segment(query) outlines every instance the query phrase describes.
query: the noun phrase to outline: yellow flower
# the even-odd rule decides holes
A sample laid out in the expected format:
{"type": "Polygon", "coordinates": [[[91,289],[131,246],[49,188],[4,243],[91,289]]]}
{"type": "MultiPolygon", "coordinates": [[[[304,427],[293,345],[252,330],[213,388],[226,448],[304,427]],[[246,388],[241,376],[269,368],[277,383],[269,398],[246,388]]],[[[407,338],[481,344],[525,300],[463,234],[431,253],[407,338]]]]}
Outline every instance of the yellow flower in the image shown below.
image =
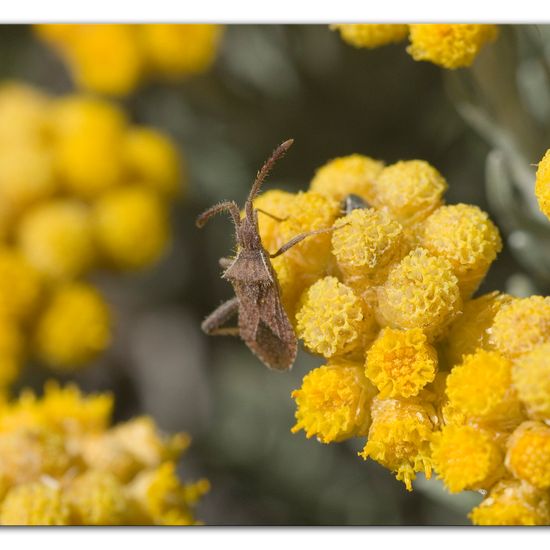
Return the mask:
{"type": "Polygon", "coordinates": [[[492,223],[487,214],[476,206],[464,204],[441,206],[424,221],[422,234],[420,239],[421,245],[435,255],[446,258],[451,264],[458,279],[462,297],[466,299],[473,294],[485,276],[491,264],[502,248],[502,242],[497,227],[492,223]]]}
{"type": "Polygon", "coordinates": [[[71,508],[73,525],[123,525],[128,522],[128,513],[130,506],[129,500],[125,493],[124,486],[113,473],[91,469],[72,480],[65,492],[65,497],[71,508]]]}
{"type": "Polygon", "coordinates": [[[304,340],[304,344],[311,352],[321,354],[326,358],[361,351],[367,340],[374,338],[374,319],[372,313],[353,292],[350,288],[340,282],[334,277],[325,277],[312,285],[304,294],[300,301],[300,306],[296,315],[297,329],[298,336],[304,340]]]}
{"type": "Polygon", "coordinates": [[[544,213],[546,217],[550,219],[550,149],[548,149],[540,162],[539,162],[536,174],[535,192],[538,202],[540,210],[544,213]]]}
{"type": "Polygon", "coordinates": [[[550,428],[541,422],[528,421],[521,424],[514,432],[507,443],[508,449],[506,456],[506,466],[516,478],[526,481],[537,488],[545,490],[550,489],[550,428]]]}
{"type": "Polygon", "coordinates": [[[463,355],[474,353],[477,348],[490,349],[490,330],[495,316],[502,306],[513,300],[511,296],[494,291],[481,296],[473,300],[469,300],[464,303],[463,313],[457,320],[453,322],[444,343],[443,351],[449,368],[461,362],[463,355]]]}
{"type": "Polygon", "coordinates": [[[183,167],[179,153],[175,145],[170,139],[160,132],[150,128],[140,127],[131,127],[125,135],[123,146],[124,161],[129,178],[133,181],[138,181],[169,198],[174,196],[182,191],[183,177],[183,167]]]}
{"type": "Polygon", "coordinates": [[[48,133],[48,117],[49,99],[32,87],[16,82],[6,82],[0,86],[0,143],[3,148],[7,146],[13,148],[21,146],[30,147],[43,145],[48,133]]]}
{"type": "Polygon", "coordinates": [[[69,508],[63,500],[61,491],[55,482],[43,481],[20,485],[10,490],[0,506],[0,525],[34,525],[38,526],[69,525],[69,508]]]}
{"type": "Polygon", "coordinates": [[[37,352],[39,357],[52,367],[62,371],[76,368],[90,361],[106,349],[111,337],[111,322],[108,308],[102,297],[94,288],[83,283],[70,283],[57,288],[50,302],[42,313],[38,321],[35,335],[37,352]]]}
{"type": "Polygon", "coordinates": [[[374,182],[384,167],[384,163],[366,156],[357,154],[353,154],[348,156],[336,158],[328,162],[317,170],[310,184],[310,190],[327,196],[340,202],[349,194],[357,195],[369,203],[373,200],[374,188],[374,182]]]}
{"type": "Polygon", "coordinates": [[[22,367],[24,346],[24,338],[18,326],[12,321],[0,317],[0,388],[4,388],[11,384],[17,377],[22,367]]]}
{"type": "Polygon", "coordinates": [[[491,334],[491,342],[498,350],[512,358],[531,350],[537,345],[546,342],[550,337],[550,297],[531,296],[526,298],[516,298],[501,307],[495,316],[493,324],[490,330],[491,334]]]}
{"type": "MultiPolygon", "coordinates": [[[[295,194],[275,189],[264,192],[254,200],[254,207],[265,211],[282,220],[288,217],[290,205],[294,199],[295,194]]],[[[281,222],[259,211],[258,218],[259,232],[263,246],[268,252],[272,253],[276,252],[280,245],[281,239],[279,235],[279,227],[281,222]]]]}
{"type": "Polygon", "coordinates": [[[366,378],[361,365],[339,361],[314,369],[304,377],[301,389],[292,391],[292,397],[296,402],[296,423],[292,430],[292,434],[304,429],[307,438],[314,436],[323,443],[329,443],[354,437],[367,435],[370,423],[370,405],[376,390],[366,378]]]}
{"type": "Polygon", "coordinates": [[[420,160],[411,160],[407,161],[400,161],[383,169],[376,180],[374,199],[373,205],[379,208],[386,208],[403,226],[408,227],[423,220],[442,204],[442,198],[447,188],[447,182],[439,172],[427,162],[420,160]]]}
{"type": "Polygon", "coordinates": [[[55,101],[51,112],[52,128],[55,138],[53,146],[56,162],[56,167],[63,184],[67,191],[85,199],[94,198],[104,191],[118,184],[123,174],[123,157],[122,150],[124,134],[127,122],[123,113],[120,109],[106,101],[74,94],[55,101]]]}
{"type": "Polygon", "coordinates": [[[400,42],[406,39],[408,32],[408,25],[402,24],[335,24],[330,26],[331,30],[338,30],[343,40],[347,43],[358,48],[375,48],[392,43],[400,42]]]}
{"type": "Polygon", "coordinates": [[[443,427],[442,431],[435,433],[432,442],[432,457],[434,468],[450,492],[455,493],[465,490],[476,490],[489,488],[503,473],[503,458],[501,450],[489,432],[468,425],[460,426],[448,425],[443,427]]]}
{"type": "Polygon", "coordinates": [[[437,337],[460,311],[462,306],[457,279],[448,261],[432,255],[424,248],[416,248],[390,270],[387,280],[378,290],[378,303],[377,318],[381,324],[397,328],[422,328],[430,340],[437,337]]]}
{"type": "Polygon", "coordinates": [[[539,491],[526,483],[511,479],[500,482],[493,487],[488,495],[481,504],[472,510],[470,517],[473,523],[477,525],[548,525],[550,521],[550,495],[546,492],[539,491]]]}
{"type": "Polygon", "coordinates": [[[387,328],[382,330],[380,334],[368,351],[366,361],[366,375],[376,386],[380,391],[380,398],[393,397],[415,397],[423,387],[434,380],[437,368],[437,352],[427,341],[425,334],[419,328],[404,331],[387,328]]]}
{"type": "Polygon", "coordinates": [[[464,356],[461,364],[453,368],[447,379],[447,386],[446,390],[450,406],[455,408],[462,413],[469,419],[476,421],[487,423],[507,429],[514,428],[523,418],[521,407],[516,391],[512,383],[510,360],[495,351],[488,351],[479,349],[473,354],[464,356]]]}
{"type": "Polygon", "coordinates": [[[531,351],[519,357],[514,361],[512,369],[512,378],[520,399],[525,406],[528,414],[531,418],[543,420],[550,420],[550,342],[535,346],[531,351]]]}
{"type": "Polygon", "coordinates": [[[210,487],[207,480],[202,480],[191,486],[183,486],[177,476],[174,462],[165,462],[153,470],[145,471],[138,475],[129,487],[129,491],[143,514],[148,519],[147,523],[159,525],[192,525],[197,523],[193,516],[190,505],[194,504],[196,500],[208,491],[210,487]]]}
{"type": "Polygon", "coordinates": [[[429,61],[448,69],[453,69],[470,66],[482,48],[487,44],[495,40],[498,34],[498,27],[494,25],[468,24],[411,24],[410,29],[410,45],[406,51],[417,61],[429,61]]]}
{"type": "Polygon", "coordinates": [[[182,25],[174,24],[149,24],[139,26],[141,42],[146,60],[150,70],[168,78],[190,75],[206,71],[214,61],[222,34],[223,27],[219,25],[195,24],[182,25]]]}
{"type": "Polygon", "coordinates": [[[144,60],[138,44],[133,26],[120,24],[84,24],[74,25],[75,29],[67,44],[58,43],[58,48],[71,68],[77,86],[96,93],[121,96],[126,95],[136,88],[141,78],[144,60]]]}
{"type": "Polygon", "coordinates": [[[54,161],[51,151],[42,146],[38,147],[34,144],[12,144],[0,149],[0,198],[10,214],[16,215],[29,206],[41,200],[49,198],[58,190],[59,184],[54,172],[54,161]]]}
{"type": "Polygon", "coordinates": [[[93,221],[97,238],[102,252],[115,267],[122,269],[140,269],[149,266],[159,259],[169,242],[169,215],[167,205],[160,199],[156,193],[147,187],[135,185],[114,190],[103,195],[96,203],[93,213],[93,221]]]}
{"type": "Polygon", "coordinates": [[[60,198],[37,206],[27,212],[20,222],[17,235],[18,243],[25,258],[37,269],[49,277],[56,279],[71,279],[83,274],[91,267],[95,259],[95,249],[91,214],[88,207],[76,200],[60,198]]]}
{"type": "Polygon", "coordinates": [[[357,290],[361,290],[383,280],[387,274],[389,266],[399,260],[406,251],[402,227],[384,211],[379,211],[372,209],[357,209],[336,221],[335,227],[339,228],[332,233],[332,250],[345,282],[357,290]]]}
{"type": "Polygon", "coordinates": [[[392,399],[381,399],[375,398],[371,409],[372,421],[368,436],[368,440],[360,456],[366,460],[369,457],[396,473],[396,478],[406,485],[407,490],[412,491],[412,482],[415,478],[417,472],[424,472],[427,478],[431,477],[432,468],[430,454],[430,443],[434,426],[434,415],[430,407],[420,402],[392,399]]]}
{"type": "Polygon", "coordinates": [[[0,247],[0,315],[8,319],[24,320],[28,318],[34,313],[42,292],[42,279],[38,271],[30,265],[20,253],[7,247],[0,247]]]}

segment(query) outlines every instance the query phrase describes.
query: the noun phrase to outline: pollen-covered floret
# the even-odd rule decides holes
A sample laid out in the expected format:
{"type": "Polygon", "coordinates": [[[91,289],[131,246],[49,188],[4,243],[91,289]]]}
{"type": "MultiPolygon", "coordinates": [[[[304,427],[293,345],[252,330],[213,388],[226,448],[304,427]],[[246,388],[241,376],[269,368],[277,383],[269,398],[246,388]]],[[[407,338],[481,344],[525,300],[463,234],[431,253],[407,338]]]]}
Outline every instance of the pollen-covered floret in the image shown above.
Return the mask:
{"type": "Polygon", "coordinates": [[[343,157],[335,158],[319,168],[310,184],[310,190],[326,195],[338,201],[342,201],[348,194],[356,194],[368,203],[373,200],[374,192],[374,182],[384,167],[384,163],[366,156],[358,154],[353,154],[343,157]]]}
{"type": "Polygon", "coordinates": [[[535,192],[540,209],[545,215],[546,217],[550,219],[550,148],[545,154],[541,161],[539,162],[536,174],[535,192]]]}
{"type": "Polygon", "coordinates": [[[503,455],[499,446],[488,431],[465,425],[461,426],[448,425],[443,427],[441,432],[435,433],[432,442],[432,458],[434,468],[450,492],[455,493],[465,490],[477,490],[489,488],[503,473],[503,455]]]}
{"type": "Polygon", "coordinates": [[[491,264],[502,248],[502,242],[497,228],[489,218],[487,214],[476,206],[464,204],[458,204],[440,207],[424,221],[420,241],[421,245],[435,255],[446,258],[451,264],[454,272],[458,279],[463,299],[473,294],[485,276],[491,264]]]}
{"type": "Polygon", "coordinates": [[[54,201],[44,203],[28,211],[21,221],[18,230],[18,243],[25,258],[38,270],[47,276],[54,279],[71,279],[83,274],[92,266],[96,253],[90,213],[88,207],[78,201],[70,199],[58,199],[54,201]]]}
{"type": "Polygon", "coordinates": [[[370,457],[395,473],[397,479],[404,482],[408,491],[412,490],[412,482],[415,478],[417,472],[423,472],[427,478],[431,478],[432,466],[430,454],[430,443],[433,433],[435,416],[431,407],[420,402],[394,399],[381,399],[375,398],[371,407],[372,421],[367,442],[360,456],[366,459],[370,457]]]}
{"type": "Polygon", "coordinates": [[[305,292],[300,301],[300,306],[296,315],[297,329],[298,336],[303,339],[305,346],[311,351],[327,358],[361,351],[367,341],[374,338],[375,323],[373,315],[369,308],[357,297],[351,289],[333,277],[326,277],[317,281],[305,292]]]}
{"type": "Polygon", "coordinates": [[[514,360],[512,370],[512,378],[520,399],[525,406],[528,414],[531,418],[550,421],[550,341],[536,346],[530,351],[520,356],[514,360]]]}
{"type": "Polygon", "coordinates": [[[479,506],[473,509],[469,516],[474,524],[492,526],[500,525],[504,526],[525,525],[548,525],[550,521],[550,497],[548,493],[536,489],[527,483],[511,479],[506,479],[496,484],[479,506]]]}
{"type": "Polygon", "coordinates": [[[448,69],[453,69],[470,66],[482,48],[487,44],[495,40],[498,34],[498,27],[494,25],[472,24],[411,24],[410,29],[410,45],[406,51],[417,61],[429,61],[448,69]]]}
{"type": "Polygon", "coordinates": [[[464,414],[467,419],[501,427],[505,429],[513,428],[521,422],[523,415],[517,392],[512,383],[511,369],[512,365],[509,359],[495,351],[488,351],[479,349],[473,354],[464,356],[461,364],[453,368],[447,379],[446,393],[449,399],[449,405],[464,414]]]}
{"type": "Polygon", "coordinates": [[[400,42],[406,39],[408,32],[408,25],[402,24],[333,24],[330,29],[339,31],[342,38],[346,43],[358,48],[375,48],[392,43],[400,42]]]}
{"type": "Polygon", "coordinates": [[[356,209],[344,217],[338,219],[335,224],[336,229],[332,234],[332,250],[346,283],[358,288],[383,281],[390,265],[399,260],[405,251],[405,245],[403,231],[401,225],[390,217],[387,212],[377,210],[372,209],[356,209]]]}
{"type": "Polygon", "coordinates": [[[490,330],[491,336],[491,343],[501,352],[511,357],[516,357],[521,354],[530,351],[533,347],[546,341],[550,338],[550,297],[531,296],[526,298],[516,298],[501,307],[495,316],[493,324],[490,330]]]}
{"type": "Polygon", "coordinates": [[[92,221],[101,253],[105,256],[108,262],[120,269],[142,269],[152,264],[159,259],[169,242],[169,215],[167,206],[154,191],[144,186],[134,185],[113,190],[104,194],[96,203],[93,210],[92,221]]]}
{"type": "Polygon", "coordinates": [[[105,350],[110,341],[111,335],[111,321],[108,307],[101,295],[92,287],[84,283],[72,283],[58,287],[51,300],[42,313],[37,323],[35,335],[37,355],[52,367],[61,370],[72,370],[92,360],[105,350]]]}
{"type": "Polygon", "coordinates": [[[323,443],[339,441],[352,437],[367,435],[370,423],[370,411],[371,401],[377,391],[364,375],[363,365],[339,361],[314,369],[304,377],[301,388],[292,392],[292,397],[296,400],[297,409],[295,415],[297,421],[292,430],[293,434],[304,429],[307,438],[314,436],[323,443]]]}
{"type": "Polygon", "coordinates": [[[461,362],[463,355],[474,353],[477,348],[491,349],[490,338],[490,330],[495,316],[502,306],[508,303],[513,299],[511,296],[494,291],[483,295],[478,298],[464,302],[463,313],[451,325],[443,346],[443,352],[447,365],[451,367],[461,362]]]}
{"type": "Polygon", "coordinates": [[[411,160],[407,161],[400,161],[383,169],[376,180],[375,190],[373,201],[374,206],[387,209],[403,226],[407,227],[423,220],[442,204],[443,196],[447,188],[447,183],[443,176],[433,166],[422,160],[411,160]]]}
{"type": "Polygon", "coordinates": [[[45,480],[16,486],[10,490],[0,505],[0,524],[16,526],[29,525],[37,526],[70,525],[70,510],[63,498],[62,493],[57,482],[45,480]]]}
{"type": "Polygon", "coordinates": [[[516,478],[523,480],[540,489],[545,490],[550,489],[550,427],[540,422],[527,421],[521,424],[513,433],[507,443],[508,449],[506,456],[506,466],[516,478]]]}
{"type": "Polygon", "coordinates": [[[382,330],[378,337],[368,351],[366,361],[366,375],[376,386],[380,391],[380,397],[415,397],[423,387],[434,380],[437,368],[437,352],[427,341],[426,337],[421,329],[399,330],[388,328],[382,330]]]}
{"type": "Polygon", "coordinates": [[[398,328],[421,328],[430,339],[436,338],[461,310],[462,304],[457,280],[447,259],[432,256],[426,249],[416,248],[390,270],[387,280],[378,290],[378,308],[376,314],[380,324],[398,328]]]}

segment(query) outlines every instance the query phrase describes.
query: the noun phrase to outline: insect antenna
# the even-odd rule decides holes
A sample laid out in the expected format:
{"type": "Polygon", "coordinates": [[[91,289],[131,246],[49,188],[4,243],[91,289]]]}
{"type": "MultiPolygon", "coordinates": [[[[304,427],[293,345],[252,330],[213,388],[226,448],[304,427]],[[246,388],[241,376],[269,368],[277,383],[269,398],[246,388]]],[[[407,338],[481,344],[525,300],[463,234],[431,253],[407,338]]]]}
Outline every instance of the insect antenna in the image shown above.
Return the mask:
{"type": "Polygon", "coordinates": [[[255,180],[251,189],[245,205],[246,214],[249,219],[252,219],[253,211],[253,200],[258,193],[264,180],[277,161],[284,156],[293,143],[294,139],[289,139],[279,145],[273,152],[258,172],[255,180]]]}

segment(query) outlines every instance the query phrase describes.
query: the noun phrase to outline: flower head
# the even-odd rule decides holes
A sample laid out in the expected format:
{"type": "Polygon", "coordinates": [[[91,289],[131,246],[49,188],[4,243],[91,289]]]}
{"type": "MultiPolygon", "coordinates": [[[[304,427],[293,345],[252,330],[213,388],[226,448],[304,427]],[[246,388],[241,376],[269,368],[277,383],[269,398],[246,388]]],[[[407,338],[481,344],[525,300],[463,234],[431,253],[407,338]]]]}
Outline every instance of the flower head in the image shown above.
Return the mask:
{"type": "Polygon", "coordinates": [[[527,421],[521,424],[513,433],[507,443],[508,449],[506,456],[506,466],[516,478],[526,481],[535,487],[544,490],[550,489],[550,427],[540,422],[527,421]]]}
{"type": "Polygon", "coordinates": [[[343,440],[351,437],[367,435],[370,423],[370,404],[376,390],[364,375],[363,367],[358,364],[343,362],[333,362],[330,364],[314,369],[304,377],[301,389],[292,392],[292,396],[295,400],[297,405],[296,418],[297,422],[292,429],[293,434],[303,429],[308,437],[316,436],[321,442],[326,443],[343,440]]]}
{"type": "Polygon", "coordinates": [[[486,274],[491,264],[502,247],[501,239],[497,228],[489,218],[487,214],[476,206],[464,204],[458,204],[440,207],[425,220],[422,228],[421,245],[435,255],[446,258],[451,264],[454,272],[458,279],[462,297],[467,298],[475,291],[486,274]]]}
{"type": "Polygon", "coordinates": [[[69,199],[58,199],[40,205],[28,211],[21,221],[18,231],[18,242],[24,256],[36,269],[52,279],[71,279],[81,275],[91,267],[94,261],[96,252],[89,208],[78,201],[69,199]]]}
{"type": "Polygon", "coordinates": [[[426,249],[416,248],[390,270],[387,280],[378,290],[378,301],[377,318],[382,325],[405,329],[412,328],[421,328],[430,339],[438,336],[460,311],[462,306],[457,279],[449,263],[446,259],[431,255],[426,249]]]}
{"type": "Polygon", "coordinates": [[[433,414],[429,407],[419,402],[394,399],[381,399],[375,398],[371,409],[372,421],[366,445],[360,454],[365,460],[369,457],[396,473],[396,478],[404,483],[408,491],[412,490],[412,482],[415,478],[417,472],[424,472],[427,478],[431,477],[432,465],[430,454],[430,443],[434,429],[433,414]]]}
{"type": "Polygon", "coordinates": [[[167,206],[153,191],[144,186],[135,185],[128,187],[120,188],[104,194],[96,203],[93,212],[93,222],[100,250],[115,267],[122,269],[139,269],[149,266],[159,259],[168,244],[169,238],[169,223],[167,206]]]}
{"type": "Polygon", "coordinates": [[[512,378],[520,399],[525,406],[530,417],[535,419],[546,420],[550,420],[550,342],[535,346],[532,350],[520,356],[514,361],[512,369],[512,378]]]}
{"type": "Polygon", "coordinates": [[[374,206],[387,209],[403,226],[408,227],[424,219],[442,204],[442,198],[447,188],[447,182],[439,172],[427,162],[420,160],[411,160],[407,161],[400,161],[383,169],[376,179],[375,190],[373,201],[374,206]]]}
{"type": "Polygon", "coordinates": [[[423,387],[434,380],[437,368],[437,352],[427,341],[425,334],[419,329],[401,330],[384,328],[367,352],[366,367],[366,375],[376,386],[380,391],[380,397],[415,397],[423,387]]]}
{"type": "Polygon", "coordinates": [[[366,340],[374,338],[374,319],[372,313],[353,292],[353,291],[334,277],[325,277],[312,285],[304,294],[300,301],[300,306],[296,315],[297,329],[298,336],[303,339],[306,347],[311,351],[327,358],[359,351],[364,347],[366,340]]]}
{"type": "Polygon", "coordinates": [[[110,341],[111,335],[111,323],[109,309],[101,296],[94,288],[82,283],[71,283],[58,288],[38,320],[35,337],[37,352],[40,358],[53,367],[62,370],[70,370],[88,362],[104,351],[110,341]]]}
{"type": "Polygon", "coordinates": [[[328,162],[317,170],[310,184],[310,190],[319,193],[324,194],[338,201],[342,201],[348,194],[355,194],[368,202],[372,201],[374,190],[374,182],[384,167],[384,163],[363,155],[354,154],[348,156],[336,158],[328,162]]]}
{"type": "Polygon", "coordinates": [[[547,492],[543,492],[534,488],[527,483],[511,479],[506,479],[496,484],[479,506],[473,509],[470,515],[472,522],[476,525],[547,525],[550,521],[550,498],[547,492]]]}
{"type": "Polygon", "coordinates": [[[535,345],[543,343],[550,338],[550,297],[531,296],[526,298],[516,298],[501,307],[495,316],[493,324],[490,330],[490,338],[492,345],[503,353],[511,357],[516,357],[521,354],[530,351],[535,345]]]}
{"type": "Polygon", "coordinates": [[[408,25],[402,24],[333,24],[330,29],[339,31],[342,38],[346,43],[358,48],[375,48],[392,43],[400,42],[406,39],[408,32],[408,25]]]}
{"type": "Polygon", "coordinates": [[[410,45],[406,51],[417,61],[429,61],[448,69],[454,69],[471,65],[481,49],[487,44],[495,40],[498,33],[498,27],[494,25],[470,24],[411,24],[410,29],[410,45]]]}
{"type": "Polygon", "coordinates": [[[432,442],[432,457],[434,468],[450,492],[454,493],[467,490],[487,489],[502,475],[503,456],[499,446],[494,440],[491,433],[471,426],[446,425],[440,432],[435,433],[432,442]]]}
{"type": "Polygon", "coordinates": [[[536,174],[535,192],[540,209],[545,215],[546,217],[550,219],[550,148],[545,154],[541,161],[539,162],[536,174]]]}

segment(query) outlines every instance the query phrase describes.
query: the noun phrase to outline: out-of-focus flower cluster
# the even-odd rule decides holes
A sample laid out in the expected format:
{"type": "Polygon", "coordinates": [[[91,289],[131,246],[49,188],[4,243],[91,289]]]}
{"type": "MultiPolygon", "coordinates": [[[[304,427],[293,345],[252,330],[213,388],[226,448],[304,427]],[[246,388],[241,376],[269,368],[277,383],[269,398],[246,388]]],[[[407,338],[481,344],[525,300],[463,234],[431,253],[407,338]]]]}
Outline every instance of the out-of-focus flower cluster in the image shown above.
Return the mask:
{"type": "Polygon", "coordinates": [[[112,334],[109,308],[100,293],[82,278],[92,270],[101,268],[122,271],[132,271],[150,266],[158,260],[169,242],[169,203],[180,191],[182,167],[176,147],[165,135],[153,129],[130,124],[121,109],[107,102],[81,95],[52,98],[32,88],[10,82],[0,87],[0,391],[15,380],[26,357],[31,355],[58,370],[70,370],[91,360],[108,346],[112,334]]]}
{"type": "Polygon", "coordinates": [[[409,25],[397,24],[334,24],[331,29],[339,31],[342,38],[346,43],[358,48],[375,48],[392,43],[401,42],[409,38],[410,44],[407,48],[407,52],[417,61],[428,61],[445,68],[452,69],[470,66],[482,48],[487,44],[495,40],[498,34],[498,27],[494,25],[472,24],[413,24],[409,25]]]}
{"type": "Polygon", "coordinates": [[[39,398],[30,392],[24,392],[18,400],[0,402],[0,525],[191,525],[197,523],[194,514],[195,504],[209,488],[208,480],[203,479],[191,484],[182,484],[176,472],[176,463],[190,441],[186,434],[167,436],[160,432],[151,418],[143,416],[111,426],[112,398],[106,394],[83,396],[74,385],[61,388],[54,383],[48,383],[43,397],[39,398]]]}
{"type": "Polygon", "coordinates": [[[37,34],[56,49],[69,67],[77,86],[89,91],[110,95],[121,96],[129,94],[144,81],[153,79],[174,80],[206,71],[215,59],[223,28],[219,25],[193,24],[42,24],[35,27],[37,34]]]}
{"type": "Polygon", "coordinates": [[[535,191],[540,208],[547,218],[550,219],[550,148],[541,160],[538,165],[536,176],[535,191]]]}
{"type": "Polygon", "coordinates": [[[476,524],[550,524],[550,361],[550,298],[535,296],[520,299],[495,292],[472,298],[502,246],[498,230],[483,210],[468,204],[445,205],[446,180],[432,165],[420,160],[401,161],[389,166],[365,156],[353,155],[330,161],[316,172],[308,191],[295,194],[269,190],[256,200],[256,206],[283,219],[280,223],[259,212],[260,233],[265,247],[273,252],[297,233],[332,226],[334,231],[309,237],[272,261],[281,286],[283,302],[306,349],[326,359],[326,364],[309,372],[293,395],[297,406],[295,432],[301,431],[325,444],[355,437],[367,437],[361,457],[371,458],[388,468],[410,489],[418,471],[430,477],[434,470],[450,491],[477,490],[486,492],[486,498],[470,515],[476,524]],[[365,207],[344,211],[344,204],[358,204],[358,196],[365,207]]]}

